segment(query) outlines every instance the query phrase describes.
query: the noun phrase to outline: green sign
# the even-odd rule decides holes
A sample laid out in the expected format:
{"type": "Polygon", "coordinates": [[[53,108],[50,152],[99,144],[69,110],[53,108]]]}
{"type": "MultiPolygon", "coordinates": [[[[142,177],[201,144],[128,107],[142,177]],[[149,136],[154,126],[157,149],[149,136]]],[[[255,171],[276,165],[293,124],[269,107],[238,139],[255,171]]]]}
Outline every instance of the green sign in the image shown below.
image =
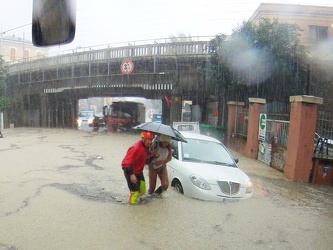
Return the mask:
{"type": "Polygon", "coordinates": [[[266,127],[266,125],[267,115],[263,113],[260,114],[259,123],[259,140],[264,141],[265,141],[266,127]]]}

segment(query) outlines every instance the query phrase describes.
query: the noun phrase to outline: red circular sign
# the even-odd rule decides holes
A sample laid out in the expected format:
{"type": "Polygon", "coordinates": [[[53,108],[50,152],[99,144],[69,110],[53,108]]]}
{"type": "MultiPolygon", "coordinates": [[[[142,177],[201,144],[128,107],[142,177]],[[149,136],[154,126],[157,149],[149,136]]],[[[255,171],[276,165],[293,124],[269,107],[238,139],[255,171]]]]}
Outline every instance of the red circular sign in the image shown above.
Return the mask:
{"type": "Polygon", "coordinates": [[[132,72],[134,69],[134,64],[131,60],[127,59],[123,61],[120,68],[121,68],[122,73],[124,74],[128,74],[132,73],[132,72]]]}

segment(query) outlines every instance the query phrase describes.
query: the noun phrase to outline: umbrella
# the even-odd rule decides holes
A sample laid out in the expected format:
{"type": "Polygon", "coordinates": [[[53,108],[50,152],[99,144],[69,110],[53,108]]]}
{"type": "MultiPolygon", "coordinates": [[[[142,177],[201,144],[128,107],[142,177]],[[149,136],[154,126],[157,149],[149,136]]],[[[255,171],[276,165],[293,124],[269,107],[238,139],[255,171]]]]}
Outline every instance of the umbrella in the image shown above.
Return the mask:
{"type": "Polygon", "coordinates": [[[172,127],[171,126],[160,123],[152,122],[147,122],[138,125],[132,128],[135,129],[145,131],[149,131],[157,134],[169,136],[174,140],[185,142],[187,142],[187,141],[179,131],[172,127]]]}

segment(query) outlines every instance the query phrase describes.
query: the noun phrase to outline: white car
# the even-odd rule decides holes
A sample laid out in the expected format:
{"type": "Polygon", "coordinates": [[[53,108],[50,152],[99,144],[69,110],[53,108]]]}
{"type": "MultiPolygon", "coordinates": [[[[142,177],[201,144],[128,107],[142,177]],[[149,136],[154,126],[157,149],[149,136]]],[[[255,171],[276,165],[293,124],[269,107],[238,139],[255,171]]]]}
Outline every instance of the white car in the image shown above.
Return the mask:
{"type": "Polygon", "coordinates": [[[172,141],[173,159],[167,163],[170,186],[174,186],[175,190],[187,196],[203,200],[218,201],[244,199],[252,197],[253,193],[253,186],[248,176],[242,170],[237,167],[238,160],[233,158],[229,152],[223,144],[215,138],[199,134],[188,132],[181,132],[186,139],[187,143],[176,141],[172,141]]]}
{"type": "Polygon", "coordinates": [[[79,131],[80,130],[92,130],[89,125],[92,124],[95,117],[95,112],[92,110],[84,110],[79,112],[77,122],[79,131]]]}

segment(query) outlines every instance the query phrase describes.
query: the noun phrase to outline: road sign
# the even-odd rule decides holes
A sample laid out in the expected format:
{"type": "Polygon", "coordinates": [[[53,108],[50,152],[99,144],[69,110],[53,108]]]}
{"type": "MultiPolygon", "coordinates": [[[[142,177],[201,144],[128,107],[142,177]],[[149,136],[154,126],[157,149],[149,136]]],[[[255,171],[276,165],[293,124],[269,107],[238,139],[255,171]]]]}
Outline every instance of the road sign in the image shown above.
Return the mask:
{"type": "Polygon", "coordinates": [[[259,124],[259,140],[264,141],[265,141],[266,127],[267,115],[263,113],[260,113],[259,124]]]}
{"type": "Polygon", "coordinates": [[[121,68],[122,73],[124,74],[128,74],[132,73],[132,72],[134,69],[134,63],[129,59],[127,59],[123,61],[120,68],[121,68]]]}

